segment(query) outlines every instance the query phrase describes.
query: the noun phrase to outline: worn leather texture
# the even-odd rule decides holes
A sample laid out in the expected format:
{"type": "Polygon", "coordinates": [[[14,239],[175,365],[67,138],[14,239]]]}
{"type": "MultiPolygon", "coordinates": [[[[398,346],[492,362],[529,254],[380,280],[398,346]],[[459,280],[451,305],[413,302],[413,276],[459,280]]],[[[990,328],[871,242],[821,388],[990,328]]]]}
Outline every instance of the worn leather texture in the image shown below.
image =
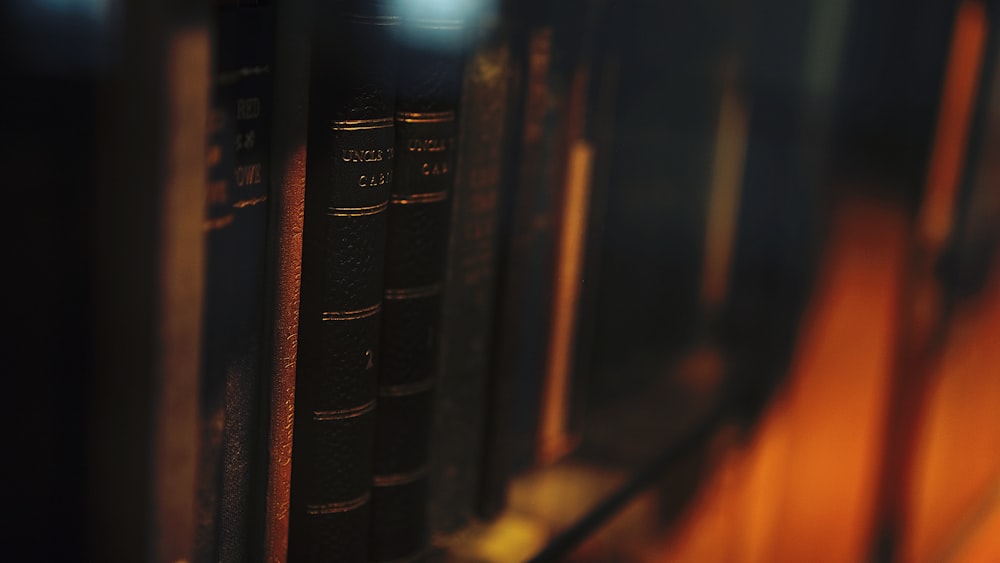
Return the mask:
{"type": "Polygon", "coordinates": [[[386,236],[386,206],[393,176],[395,71],[389,20],[358,17],[344,4],[317,5],[311,72],[299,341],[297,367],[289,548],[289,562],[368,561],[370,496],[373,456],[376,388],[386,236]]]}
{"type": "Polygon", "coordinates": [[[389,214],[385,278],[386,297],[382,323],[382,360],[378,373],[379,405],[377,410],[374,489],[372,511],[372,561],[382,561],[415,556],[425,550],[429,540],[427,513],[427,472],[432,414],[432,387],[437,371],[441,303],[451,207],[450,195],[454,186],[457,137],[457,108],[461,77],[460,26],[431,24],[422,30],[424,41],[406,44],[407,33],[425,23],[410,21],[403,23],[399,51],[399,73],[396,112],[396,168],[389,214]]]}
{"type": "Polygon", "coordinates": [[[267,227],[271,137],[270,133],[272,78],[269,70],[273,49],[273,12],[269,6],[219,7],[216,12],[216,52],[212,96],[212,118],[209,124],[209,187],[206,214],[206,271],[202,353],[200,435],[195,562],[245,562],[256,547],[263,524],[263,455],[258,438],[262,423],[262,344],[264,336],[267,227]],[[246,74],[242,69],[257,69],[246,74]]]}
{"type": "Polygon", "coordinates": [[[458,153],[441,327],[441,349],[438,377],[435,387],[431,451],[430,494],[430,526],[433,532],[451,533],[467,524],[475,516],[480,493],[484,449],[488,375],[491,366],[498,251],[497,226],[504,157],[504,140],[509,131],[506,120],[511,77],[510,40],[506,30],[484,22],[480,27],[477,40],[465,64],[460,110],[458,153]]]}

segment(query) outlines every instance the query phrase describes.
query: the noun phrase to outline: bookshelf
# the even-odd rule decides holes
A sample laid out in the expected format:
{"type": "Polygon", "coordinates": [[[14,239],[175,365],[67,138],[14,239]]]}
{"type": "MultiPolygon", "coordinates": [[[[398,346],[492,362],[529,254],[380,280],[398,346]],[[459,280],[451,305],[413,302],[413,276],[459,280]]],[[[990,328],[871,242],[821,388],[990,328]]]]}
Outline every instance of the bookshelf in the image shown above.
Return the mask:
{"type": "Polygon", "coordinates": [[[994,163],[1000,110],[996,3],[991,0],[922,0],[904,13],[886,0],[499,1],[362,0],[156,1],[11,7],[3,24],[6,124],[0,160],[11,175],[11,378],[9,502],[22,512],[12,531],[27,561],[294,563],[306,561],[986,561],[1000,558],[999,356],[1000,192],[994,163]]]}

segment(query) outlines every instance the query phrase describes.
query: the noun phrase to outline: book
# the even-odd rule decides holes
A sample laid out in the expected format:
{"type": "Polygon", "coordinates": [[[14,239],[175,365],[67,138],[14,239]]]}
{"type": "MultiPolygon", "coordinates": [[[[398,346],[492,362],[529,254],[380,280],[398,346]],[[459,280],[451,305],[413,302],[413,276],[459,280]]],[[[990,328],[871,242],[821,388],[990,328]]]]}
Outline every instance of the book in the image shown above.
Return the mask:
{"type": "Polygon", "coordinates": [[[371,560],[384,561],[417,556],[428,547],[427,494],[432,417],[432,393],[437,373],[440,333],[440,318],[457,143],[457,104],[460,91],[463,19],[446,5],[439,7],[415,3],[401,12],[402,22],[397,37],[399,68],[395,114],[396,158],[388,216],[381,360],[378,370],[378,402],[373,474],[371,560]]]}
{"type": "Polygon", "coordinates": [[[590,66],[581,49],[591,36],[583,26],[593,6],[577,9],[555,3],[538,7],[516,4],[509,15],[514,31],[512,52],[519,75],[510,121],[515,142],[507,173],[512,187],[505,201],[501,202],[502,274],[497,300],[497,321],[494,365],[492,369],[481,511],[488,517],[503,508],[509,476],[554,459],[571,449],[572,438],[566,439],[575,389],[570,383],[578,321],[579,286],[575,284],[583,270],[583,241],[586,235],[592,154],[584,135],[590,66]],[[572,212],[562,212],[565,204],[574,203],[572,212]]]}
{"type": "Polygon", "coordinates": [[[266,317],[265,280],[269,187],[273,33],[272,7],[266,4],[220,5],[216,6],[210,141],[207,154],[209,179],[204,229],[206,240],[202,371],[200,381],[201,442],[199,460],[196,562],[245,561],[249,553],[256,552],[263,498],[260,493],[264,469],[259,437],[262,427],[264,322],[266,317]]]}
{"type": "Polygon", "coordinates": [[[488,376],[493,358],[492,351],[498,266],[498,247],[497,224],[503,179],[512,62],[508,27],[497,8],[485,10],[470,27],[471,42],[463,72],[455,184],[452,200],[452,217],[442,307],[440,364],[434,391],[434,415],[430,459],[430,528],[434,534],[447,534],[458,530],[476,517],[481,487],[488,376]]]}
{"type": "Polygon", "coordinates": [[[193,558],[195,470],[197,453],[198,383],[204,279],[204,234],[202,227],[206,197],[206,124],[208,120],[211,49],[208,6],[203,3],[125,2],[118,13],[128,25],[113,28],[121,46],[102,76],[99,103],[100,127],[97,184],[94,196],[94,378],[89,390],[88,449],[88,557],[95,561],[153,561],[165,563],[193,558]]]}
{"type": "Polygon", "coordinates": [[[394,54],[391,31],[398,19],[374,2],[337,2],[315,6],[310,72],[304,221],[295,404],[288,561],[368,560],[374,421],[385,252],[386,214],[396,158],[393,117],[395,90],[394,54]]]}
{"type": "Polygon", "coordinates": [[[521,75],[514,110],[516,145],[511,174],[512,190],[502,212],[502,277],[497,306],[496,351],[491,383],[493,400],[489,432],[483,504],[488,515],[504,504],[508,475],[524,470],[533,460],[549,321],[553,259],[552,218],[555,184],[552,177],[553,156],[559,95],[552,90],[553,34],[551,7],[543,7],[536,12],[520,4],[512,16],[516,42],[515,51],[521,75]]]}
{"type": "Polygon", "coordinates": [[[279,2],[274,8],[275,30],[271,185],[269,231],[269,260],[267,301],[273,308],[268,328],[271,336],[265,355],[266,390],[267,430],[265,436],[267,457],[264,488],[263,543],[263,562],[282,563],[287,560],[288,547],[295,394],[305,194],[308,119],[311,1],[279,2]]]}
{"type": "MultiPolygon", "coordinates": [[[[593,90],[603,69],[595,55],[599,16],[603,10],[599,2],[588,2],[580,5],[575,16],[565,23],[565,87],[564,118],[559,140],[557,181],[561,185],[553,219],[554,267],[551,290],[550,330],[547,339],[534,457],[537,464],[553,463],[574,449],[580,440],[586,384],[582,374],[585,368],[580,361],[580,349],[589,349],[589,335],[581,331],[581,323],[586,317],[582,307],[586,289],[593,291],[593,282],[588,288],[586,275],[595,274],[596,265],[586,263],[596,261],[598,241],[592,237],[593,199],[604,196],[593,191],[596,145],[592,131],[595,124],[589,123],[595,103],[593,90]]],[[[604,116],[614,109],[603,105],[604,116]]],[[[600,103],[607,104],[612,100],[600,99],[600,103]]]]}

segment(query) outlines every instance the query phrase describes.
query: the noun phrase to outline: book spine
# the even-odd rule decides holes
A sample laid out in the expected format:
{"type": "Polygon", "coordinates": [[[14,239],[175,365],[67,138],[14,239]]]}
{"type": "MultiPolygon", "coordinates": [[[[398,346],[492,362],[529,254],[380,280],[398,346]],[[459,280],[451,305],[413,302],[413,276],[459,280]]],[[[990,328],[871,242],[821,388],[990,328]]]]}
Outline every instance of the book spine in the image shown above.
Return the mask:
{"type": "Polygon", "coordinates": [[[309,57],[311,12],[309,2],[282,2],[275,7],[274,89],[272,132],[272,162],[271,173],[272,191],[269,242],[269,297],[273,307],[268,355],[269,394],[265,403],[268,415],[266,439],[268,453],[265,492],[263,561],[267,563],[283,563],[287,560],[296,374],[305,193],[308,111],[309,57]]]}
{"type": "Polygon", "coordinates": [[[383,347],[378,377],[378,402],[373,488],[371,559],[382,562],[420,554],[428,543],[427,494],[432,392],[437,372],[440,313],[452,191],[454,183],[457,130],[457,108],[461,71],[462,22],[448,19],[405,19],[399,33],[400,52],[396,113],[396,168],[389,209],[385,275],[385,302],[382,330],[383,347]]]}
{"type": "Polygon", "coordinates": [[[588,239],[591,229],[594,165],[597,152],[588,131],[588,118],[593,115],[592,74],[596,66],[591,52],[596,33],[596,16],[600,11],[600,3],[592,1],[580,4],[578,12],[560,25],[563,61],[557,80],[565,81],[565,89],[555,178],[558,194],[552,213],[553,217],[555,270],[553,274],[550,322],[538,425],[535,462],[542,464],[551,463],[573,450],[580,439],[582,412],[585,402],[585,382],[580,375],[583,367],[578,362],[578,348],[586,343],[580,330],[585,314],[583,309],[588,269],[586,262],[593,255],[588,245],[601,243],[588,239]]]}
{"type": "Polygon", "coordinates": [[[487,380],[491,359],[497,265],[497,224],[505,139],[510,62],[509,38],[495,20],[482,22],[478,32],[477,47],[466,60],[460,105],[459,143],[442,318],[440,368],[434,396],[434,440],[431,447],[430,517],[431,529],[436,533],[454,532],[469,521],[476,509],[481,483],[487,380]]]}
{"type": "Polygon", "coordinates": [[[374,418],[385,251],[386,211],[394,174],[394,56],[390,33],[396,19],[381,13],[375,3],[334,4],[316,6],[310,83],[299,339],[296,381],[289,552],[289,561],[365,561],[368,557],[369,514],[374,436],[374,418]]]}
{"type": "Polygon", "coordinates": [[[559,97],[558,84],[554,81],[557,63],[554,40],[554,26],[546,21],[529,23],[526,38],[524,100],[517,178],[508,241],[508,253],[498,355],[501,359],[497,377],[511,387],[510,423],[508,431],[512,434],[506,444],[507,471],[516,473],[532,465],[536,447],[546,355],[551,324],[550,318],[555,254],[554,223],[560,192],[557,185],[557,135],[560,117],[555,102],[559,97]]]}
{"type": "Polygon", "coordinates": [[[481,483],[477,511],[481,517],[488,519],[496,517],[506,504],[513,438],[511,428],[516,395],[514,359],[511,353],[514,333],[512,302],[516,302],[518,292],[511,282],[514,278],[512,270],[517,254],[512,243],[516,218],[517,188],[521,172],[526,109],[528,101],[526,84],[529,80],[529,30],[524,21],[519,1],[511,1],[502,3],[501,14],[509,36],[510,53],[507,89],[507,131],[502,162],[500,199],[498,203],[497,246],[497,264],[498,272],[494,309],[496,316],[492,342],[493,356],[488,376],[481,483]]]}
{"type": "Polygon", "coordinates": [[[258,480],[262,477],[259,445],[264,307],[268,185],[270,141],[272,26],[274,21],[268,5],[252,5],[236,7],[221,6],[216,10],[216,70],[213,83],[208,206],[206,221],[206,273],[202,391],[202,437],[197,544],[197,558],[201,561],[244,561],[253,549],[255,515],[261,512],[258,480]]]}
{"type": "MultiPolygon", "coordinates": [[[[202,227],[206,197],[206,125],[208,121],[211,49],[208,6],[176,2],[122,2],[111,30],[122,49],[100,76],[98,158],[93,206],[94,252],[94,330],[83,339],[93,344],[94,378],[88,391],[89,417],[72,422],[87,429],[88,461],[86,476],[71,476],[63,466],[57,474],[88,481],[86,554],[75,553],[68,560],[166,562],[190,559],[193,553],[198,422],[198,384],[204,281],[204,235],[202,227]]],[[[55,506],[46,504],[47,543],[60,544],[65,540],[55,530],[70,501],[61,497],[55,506]]],[[[32,551],[45,554],[50,549],[42,545],[32,551]]],[[[65,86],[58,93],[63,100],[70,92],[65,86]]],[[[36,177],[41,168],[28,166],[36,177]]],[[[83,178],[73,189],[84,189],[83,178]]]]}

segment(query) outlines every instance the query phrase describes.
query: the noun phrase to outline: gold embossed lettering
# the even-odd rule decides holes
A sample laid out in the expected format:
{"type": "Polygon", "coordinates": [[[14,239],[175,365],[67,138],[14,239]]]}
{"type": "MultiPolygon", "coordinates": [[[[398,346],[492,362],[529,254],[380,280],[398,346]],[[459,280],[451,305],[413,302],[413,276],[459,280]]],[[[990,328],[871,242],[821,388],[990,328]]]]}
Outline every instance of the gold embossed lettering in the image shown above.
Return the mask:
{"type": "Polygon", "coordinates": [[[251,98],[243,98],[237,99],[237,120],[247,120],[259,118],[261,109],[260,99],[256,97],[251,98]]]}
{"type": "Polygon", "coordinates": [[[429,139],[410,139],[408,143],[408,150],[411,152],[441,152],[449,150],[453,144],[453,138],[445,138],[437,139],[431,138],[429,139]]]}
{"type": "Polygon", "coordinates": [[[448,162],[442,162],[438,163],[422,163],[421,173],[426,176],[436,176],[445,174],[449,172],[448,162]]]}
{"type": "Polygon", "coordinates": [[[394,159],[394,148],[390,147],[383,149],[355,149],[353,148],[341,150],[341,158],[343,162],[352,163],[377,162],[394,159]]]}
{"type": "Polygon", "coordinates": [[[390,183],[392,179],[392,170],[379,172],[369,175],[363,175],[359,176],[358,185],[361,187],[376,187],[385,185],[390,183]]]}
{"type": "Polygon", "coordinates": [[[254,185],[262,183],[261,167],[260,163],[242,166],[238,166],[235,173],[237,186],[254,185]]]}

